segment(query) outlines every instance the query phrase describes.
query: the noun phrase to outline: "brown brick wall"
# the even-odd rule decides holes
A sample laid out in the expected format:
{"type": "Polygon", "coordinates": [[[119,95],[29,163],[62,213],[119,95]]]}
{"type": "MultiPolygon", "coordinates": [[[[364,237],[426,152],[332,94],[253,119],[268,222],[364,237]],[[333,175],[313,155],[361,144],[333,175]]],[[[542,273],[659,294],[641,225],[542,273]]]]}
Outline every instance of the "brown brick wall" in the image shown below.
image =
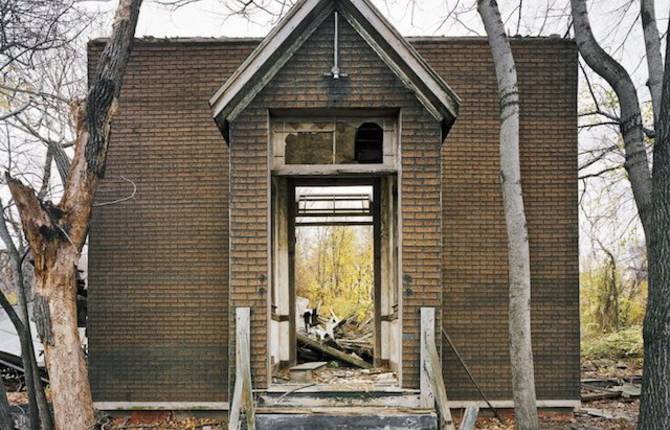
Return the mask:
{"type": "Polygon", "coordinates": [[[341,69],[349,77],[336,82],[322,76],[331,69],[334,34],[334,19],[331,15],[232,125],[231,142],[231,306],[252,306],[253,364],[255,384],[263,388],[267,382],[267,339],[264,332],[267,322],[267,297],[258,293],[260,286],[267,292],[266,278],[268,271],[267,255],[268,169],[268,108],[283,109],[316,108],[400,108],[402,112],[402,209],[404,242],[403,253],[403,271],[411,281],[411,293],[405,298],[404,317],[403,383],[407,386],[418,386],[419,331],[419,306],[441,306],[440,169],[440,124],[432,118],[360,36],[345,22],[340,22],[340,45],[341,69]]]}
{"type": "MultiPolygon", "coordinates": [[[[213,122],[207,100],[256,45],[258,41],[139,41],[132,57],[122,93],[119,113],[114,121],[107,176],[97,200],[104,201],[124,196],[131,188],[117,178],[122,175],[138,183],[137,197],[128,203],[96,209],[91,230],[89,314],[91,377],[96,401],[219,401],[227,399],[227,356],[233,356],[231,307],[252,306],[252,344],[255,348],[254,375],[257,386],[266,384],[267,210],[267,107],[398,107],[403,112],[403,269],[405,274],[404,367],[405,385],[417,385],[419,306],[443,304],[445,324],[488,394],[496,398],[509,398],[506,311],[505,234],[498,179],[498,124],[495,80],[486,43],[479,39],[447,39],[414,41],[416,47],[463,99],[460,117],[439,154],[439,127],[348,26],[341,31],[341,68],[352,76],[336,85],[320,76],[332,66],[332,22],[314,35],[232,126],[230,154],[213,122]],[[230,195],[230,257],[228,253],[228,190],[230,195]]],[[[571,41],[522,39],[513,41],[521,85],[522,109],[522,164],[530,234],[533,281],[535,351],[538,392],[542,399],[577,398],[579,352],[576,181],[576,52],[571,41]]],[[[452,355],[446,356],[448,390],[452,399],[477,399],[452,355]]],[[[102,45],[90,46],[90,58],[96,59],[102,45]]]]}
{"type": "MultiPolygon", "coordinates": [[[[499,180],[499,119],[495,74],[487,43],[480,39],[456,39],[446,42],[425,40],[414,44],[424,58],[444,77],[463,100],[458,120],[448,136],[442,152],[443,170],[444,269],[443,273],[445,326],[487,394],[496,399],[511,399],[507,328],[507,305],[508,301],[506,235],[499,180]]],[[[521,105],[520,137],[522,176],[531,251],[533,340],[538,397],[542,399],[579,399],[579,292],[577,186],[577,135],[576,131],[577,53],[574,42],[557,39],[514,39],[512,43],[519,78],[521,105]]],[[[451,398],[472,399],[478,397],[453,354],[447,353],[445,363],[447,383],[451,398]]]]}
{"type": "MultiPolygon", "coordinates": [[[[113,200],[127,195],[133,188],[118,178],[123,176],[137,183],[137,196],[132,200],[118,205],[95,208],[91,229],[89,254],[90,270],[89,311],[90,373],[95,401],[225,401],[227,396],[228,264],[228,150],[211,118],[207,99],[253,48],[255,43],[176,45],[138,43],[127,70],[118,113],[114,120],[106,177],[97,198],[99,202],[113,200]]],[[[95,43],[90,49],[89,58],[96,59],[101,47],[95,43]]]]}

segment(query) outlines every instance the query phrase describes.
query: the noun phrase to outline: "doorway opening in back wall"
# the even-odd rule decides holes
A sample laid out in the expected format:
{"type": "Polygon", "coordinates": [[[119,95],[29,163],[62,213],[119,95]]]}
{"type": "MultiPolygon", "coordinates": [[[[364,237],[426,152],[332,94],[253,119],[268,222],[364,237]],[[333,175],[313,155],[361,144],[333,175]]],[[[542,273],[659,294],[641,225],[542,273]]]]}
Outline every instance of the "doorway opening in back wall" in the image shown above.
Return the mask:
{"type": "Polygon", "coordinates": [[[273,178],[273,267],[274,273],[272,313],[273,318],[272,340],[273,384],[369,385],[397,385],[398,358],[395,352],[397,337],[397,292],[392,274],[397,250],[393,240],[395,227],[392,198],[382,198],[383,187],[395,182],[389,178],[333,178],[309,179],[273,178]]]}

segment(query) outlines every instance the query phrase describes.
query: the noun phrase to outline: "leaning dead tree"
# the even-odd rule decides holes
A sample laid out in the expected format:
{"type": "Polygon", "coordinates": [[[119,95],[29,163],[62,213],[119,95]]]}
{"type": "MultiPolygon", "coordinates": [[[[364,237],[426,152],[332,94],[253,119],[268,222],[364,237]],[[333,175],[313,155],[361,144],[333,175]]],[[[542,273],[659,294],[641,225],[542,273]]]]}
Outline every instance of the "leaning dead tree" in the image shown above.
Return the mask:
{"type": "Polygon", "coordinates": [[[76,300],[76,265],[86,239],[97,187],[104,174],[109,141],[110,123],[116,109],[126,67],[132,49],[135,30],[142,0],[121,0],[116,10],[112,34],[101,55],[95,77],[91,84],[86,100],[74,110],[77,129],[74,157],[68,173],[62,198],[58,204],[40,200],[32,188],[6,174],[6,179],[20,215],[22,226],[31,249],[35,263],[35,311],[39,333],[45,348],[46,362],[49,373],[57,429],[87,430],[96,424],[86,364],[77,329],[76,300]]]}
{"type": "Polygon", "coordinates": [[[519,96],[516,69],[511,47],[495,0],[478,0],[478,11],[485,26],[497,77],[500,107],[500,160],[502,193],[508,238],[509,306],[509,337],[513,392],[517,425],[519,429],[539,429],[536,401],[531,333],[531,308],[530,257],[527,226],[522,191],[519,146],[519,96]]]}

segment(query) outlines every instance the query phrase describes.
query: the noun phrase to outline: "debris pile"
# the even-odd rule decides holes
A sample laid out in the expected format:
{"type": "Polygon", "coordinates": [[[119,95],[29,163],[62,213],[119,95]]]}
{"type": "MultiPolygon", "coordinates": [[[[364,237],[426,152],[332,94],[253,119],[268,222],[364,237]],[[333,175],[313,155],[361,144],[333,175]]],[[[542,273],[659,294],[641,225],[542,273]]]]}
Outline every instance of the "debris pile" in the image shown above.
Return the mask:
{"type": "Polygon", "coordinates": [[[581,381],[582,391],[581,398],[582,402],[588,402],[598,400],[625,398],[623,399],[636,399],[640,397],[641,389],[641,376],[635,376],[627,377],[622,379],[608,378],[598,378],[584,379],[581,381]]]}
{"type": "Polygon", "coordinates": [[[374,328],[372,317],[360,322],[356,316],[341,318],[331,311],[331,315],[327,317],[320,315],[318,306],[313,309],[299,307],[299,316],[302,320],[297,324],[298,356],[298,362],[333,361],[344,367],[371,368],[373,360],[373,350],[374,328]]]}

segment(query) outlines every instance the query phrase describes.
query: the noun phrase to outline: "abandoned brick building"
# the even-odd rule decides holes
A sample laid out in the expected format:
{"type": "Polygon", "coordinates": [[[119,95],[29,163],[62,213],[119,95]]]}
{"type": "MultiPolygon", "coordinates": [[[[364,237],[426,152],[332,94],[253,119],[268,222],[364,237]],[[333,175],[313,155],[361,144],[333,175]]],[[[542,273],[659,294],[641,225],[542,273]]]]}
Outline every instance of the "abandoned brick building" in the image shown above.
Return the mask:
{"type": "MultiPolygon", "coordinates": [[[[107,174],[97,199],[107,201],[128,196],[131,181],[138,187],[133,200],[96,208],[90,232],[88,325],[90,372],[94,400],[100,409],[156,408],[226,410],[231,402],[236,369],[236,309],[250,308],[250,368],[256,397],[287,391],[272,380],[273,367],[295,364],[295,300],[291,236],[301,214],[297,187],[370,187],[365,214],[375,233],[375,362],[390,367],[397,376],[392,386],[365,391],[412,404],[418,401],[422,384],[422,308],[435,310],[434,341],[441,356],[444,381],[452,408],[482,401],[441,332],[447,331],[485,393],[500,407],[512,407],[507,328],[507,244],[499,178],[499,111],[494,70],[486,38],[402,38],[367,0],[303,0],[263,39],[137,39],[129,65],[112,131],[107,174]]],[[[519,76],[521,103],[521,163],[531,251],[533,340],[539,406],[570,409],[579,403],[579,307],[577,177],[577,51],[573,41],[553,37],[511,39],[519,76]]],[[[289,404],[328,402],[328,387],[313,386],[283,399],[289,404]]],[[[89,70],[93,71],[105,41],[95,40],[89,44],[89,70]]]]}

